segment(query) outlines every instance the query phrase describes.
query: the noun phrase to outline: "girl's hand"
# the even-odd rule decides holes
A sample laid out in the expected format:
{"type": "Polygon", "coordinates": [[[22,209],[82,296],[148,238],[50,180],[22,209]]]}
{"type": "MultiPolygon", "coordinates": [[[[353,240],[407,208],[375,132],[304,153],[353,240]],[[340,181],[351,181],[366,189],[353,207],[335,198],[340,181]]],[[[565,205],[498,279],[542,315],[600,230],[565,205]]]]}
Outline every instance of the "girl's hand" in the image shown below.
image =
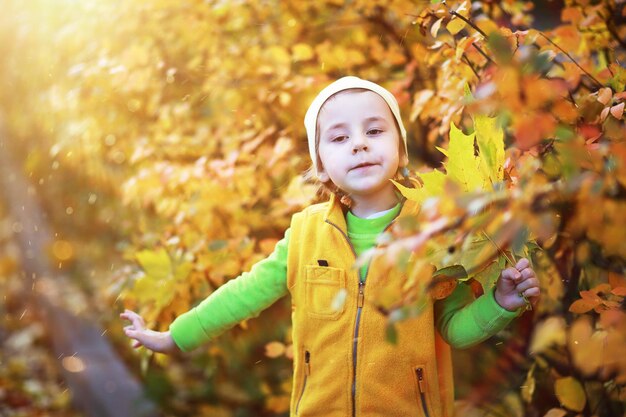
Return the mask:
{"type": "Polygon", "coordinates": [[[522,258],[517,263],[515,268],[511,267],[503,270],[496,285],[495,297],[498,304],[507,310],[514,311],[521,307],[525,306],[527,302],[524,297],[533,305],[539,300],[540,292],[539,283],[534,271],[530,266],[530,262],[526,258],[522,258]]]}
{"type": "Polygon", "coordinates": [[[169,331],[165,332],[159,332],[150,330],[145,328],[145,323],[142,317],[133,311],[127,310],[120,314],[120,318],[125,319],[131,322],[131,324],[124,327],[124,333],[130,338],[136,341],[133,345],[134,349],[143,346],[155,352],[165,353],[170,354],[175,353],[180,351],[171,336],[169,331]]]}

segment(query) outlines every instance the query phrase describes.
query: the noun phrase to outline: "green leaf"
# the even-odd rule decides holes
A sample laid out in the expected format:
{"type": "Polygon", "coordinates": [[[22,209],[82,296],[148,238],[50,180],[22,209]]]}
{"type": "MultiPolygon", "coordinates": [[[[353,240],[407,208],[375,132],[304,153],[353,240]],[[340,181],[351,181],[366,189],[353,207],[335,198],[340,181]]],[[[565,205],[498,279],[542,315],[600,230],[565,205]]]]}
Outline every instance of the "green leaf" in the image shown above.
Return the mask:
{"type": "Polygon", "coordinates": [[[526,249],[526,245],[529,239],[529,229],[524,226],[516,233],[512,243],[511,244],[511,249],[517,258],[522,257],[527,257],[526,249]]]}
{"type": "Polygon", "coordinates": [[[442,268],[433,273],[433,279],[438,278],[453,278],[461,280],[469,278],[467,272],[463,265],[453,265],[446,267],[442,268]]]}
{"type": "Polygon", "coordinates": [[[386,326],[386,341],[392,344],[395,345],[397,344],[398,333],[395,324],[391,323],[386,326]]]}
{"type": "Polygon", "coordinates": [[[495,286],[498,279],[502,271],[506,265],[506,259],[501,255],[497,260],[492,262],[486,267],[477,273],[472,277],[480,283],[484,291],[486,292],[494,286],[495,286]]]}

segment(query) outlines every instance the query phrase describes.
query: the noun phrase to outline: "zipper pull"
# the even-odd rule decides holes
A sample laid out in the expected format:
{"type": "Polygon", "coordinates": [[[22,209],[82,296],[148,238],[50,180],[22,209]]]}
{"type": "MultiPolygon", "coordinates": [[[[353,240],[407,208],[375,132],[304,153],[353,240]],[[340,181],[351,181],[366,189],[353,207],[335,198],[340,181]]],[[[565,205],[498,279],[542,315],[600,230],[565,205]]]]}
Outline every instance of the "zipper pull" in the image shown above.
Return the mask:
{"type": "Polygon", "coordinates": [[[359,281],[359,290],[357,306],[360,308],[364,306],[364,285],[365,285],[363,281],[359,281]]]}
{"type": "Polygon", "coordinates": [[[416,370],[418,380],[418,384],[420,392],[421,393],[425,393],[426,391],[426,385],[424,379],[423,367],[417,367],[416,370]]]}
{"type": "Polygon", "coordinates": [[[305,375],[310,375],[310,353],[309,351],[305,351],[305,375]]]}

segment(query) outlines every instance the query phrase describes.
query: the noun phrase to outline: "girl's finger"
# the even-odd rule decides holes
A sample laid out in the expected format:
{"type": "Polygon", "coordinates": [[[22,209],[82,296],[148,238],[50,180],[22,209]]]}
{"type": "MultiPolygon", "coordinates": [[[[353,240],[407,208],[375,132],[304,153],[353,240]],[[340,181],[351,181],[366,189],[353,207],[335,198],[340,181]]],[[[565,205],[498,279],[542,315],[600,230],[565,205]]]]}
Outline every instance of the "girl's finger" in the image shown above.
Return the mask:
{"type": "Polygon", "coordinates": [[[524,269],[529,267],[530,265],[530,263],[528,259],[526,258],[521,258],[517,263],[515,267],[518,271],[522,271],[524,269]]]}
{"type": "Polygon", "coordinates": [[[522,292],[531,288],[535,288],[539,289],[539,283],[537,279],[535,278],[532,278],[525,280],[516,285],[516,289],[518,292],[522,292]]]}
{"type": "Polygon", "coordinates": [[[532,287],[520,292],[520,294],[522,294],[528,298],[534,297],[538,297],[540,294],[540,289],[536,287],[532,287]]]}
{"type": "Polygon", "coordinates": [[[127,319],[131,321],[134,327],[138,329],[143,329],[145,326],[145,322],[144,324],[143,318],[136,313],[129,311],[127,314],[127,319]]]}
{"type": "Polygon", "coordinates": [[[524,281],[525,280],[535,277],[535,273],[533,269],[531,268],[526,268],[520,271],[520,272],[524,281]]]}
{"type": "Polygon", "coordinates": [[[501,274],[502,278],[505,279],[509,280],[514,282],[520,278],[521,278],[521,275],[519,271],[514,268],[510,267],[505,269],[504,269],[501,274]]]}
{"type": "Polygon", "coordinates": [[[136,313],[130,310],[126,310],[122,313],[120,313],[120,318],[122,318],[131,321],[133,317],[138,316],[136,313]]]}
{"type": "Polygon", "coordinates": [[[133,348],[137,349],[138,348],[144,345],[140,342],[136,342],[133,346],[133,348]]]}

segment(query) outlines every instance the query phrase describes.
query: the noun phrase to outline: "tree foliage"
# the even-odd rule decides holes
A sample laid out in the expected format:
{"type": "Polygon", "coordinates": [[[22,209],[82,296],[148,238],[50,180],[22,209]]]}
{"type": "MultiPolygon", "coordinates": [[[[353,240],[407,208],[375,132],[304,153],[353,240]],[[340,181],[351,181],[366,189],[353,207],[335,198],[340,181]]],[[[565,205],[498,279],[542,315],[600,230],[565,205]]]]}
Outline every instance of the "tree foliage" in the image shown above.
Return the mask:
{"type": "MultiPolygon", "coordinates": [[[[165,330],[173,319],[270,252],[289,222],[290,214],[316,199],[314,187],[299,176],[309,165],[302,119],[309,102],[321,88],[341,75],[355,74],[386,86],[399,98],[409,136],[409,151],[423,208],[418,218],[394,230],[393,243],[386,248],[393,263],[403,263],[403,251],[438,259],[438,269],[461,264],[466,271],[444,270],[430,287],[407,285],[404,297],[393,296],[384,307],[409,314],[424,290],[450,291],[441,283],[474,279],[488,288],[508,259],[530,254],[541,279],[543,299],[537,308],[518,319],[517,333],[500,335],[508,349],[488,344],[477,349],[486,358],[518,354],[513,371],[496,374],[456,361],[461,415],[616,415],[624,411],[626,321],[624,317],[626,146],[624,142],[626,11],[623,2],[566,0],[549,28],[542,21],[552,9],[526,1],[478,2],[343,1],[177,2],[170,0],[78,2],[8,0],[0,25],[0,48],[6,64],[0,68],[0,106],[6,131],[14,140],[14,154],[24,157],[24,167],[60,235],[55,260],[81,277],[101,312],[137,307],[153,328],[165,330]],[[485,374],[484,384],[473,384],[471,372],[485,374]],[[505,394],[503,401],[487,392],[505,394]]],[[[173,393],[158,399],[175,415],[269,415],[287,410],[290,387],[288,300],[185,359],[142,355],[143,365],[151,370],[151,391],[173,393]]],[[[405,264],[417,284],[433,274],[429,262],[405,264]]]]}

